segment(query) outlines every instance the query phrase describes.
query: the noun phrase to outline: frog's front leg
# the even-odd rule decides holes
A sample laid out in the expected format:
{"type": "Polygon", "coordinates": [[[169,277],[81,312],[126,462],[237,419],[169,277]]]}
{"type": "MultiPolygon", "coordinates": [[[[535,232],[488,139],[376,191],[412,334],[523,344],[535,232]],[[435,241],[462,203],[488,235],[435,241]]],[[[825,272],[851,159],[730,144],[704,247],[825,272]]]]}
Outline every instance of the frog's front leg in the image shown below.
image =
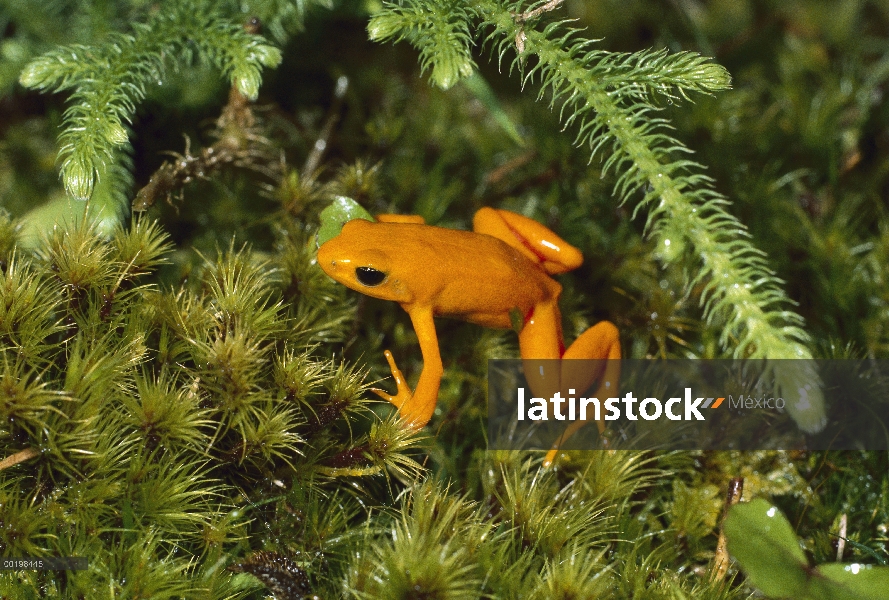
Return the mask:
{"type": "Polygon", "coordinates": [[[423,368],[416,389],[412,392],[405,379],[397,366],[391,353],[387,350],[385,354],[398,390],[395,395],[390,395],[383,390],[374,388],[373,392],[396,406],[402,419],[414,430],[420,430],[431,420],[437,401],[443,369],[433,317],[432,309],[428,307],[406,308],[420,343],[423,360],[423,368]]]}

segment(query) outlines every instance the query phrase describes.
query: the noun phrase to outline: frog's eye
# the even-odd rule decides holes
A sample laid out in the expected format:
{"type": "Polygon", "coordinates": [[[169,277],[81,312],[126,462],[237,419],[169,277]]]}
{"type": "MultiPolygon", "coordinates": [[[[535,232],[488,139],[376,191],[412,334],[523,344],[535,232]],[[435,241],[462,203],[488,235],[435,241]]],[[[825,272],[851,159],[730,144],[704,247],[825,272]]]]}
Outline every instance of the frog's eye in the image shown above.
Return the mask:
{"type": "Polygon", "coordinates": [[[363,285],[370,287],[376,286],[382,283],[386,278],[386,273],[370,267],[356,267],[356,279],[363,285]]]}

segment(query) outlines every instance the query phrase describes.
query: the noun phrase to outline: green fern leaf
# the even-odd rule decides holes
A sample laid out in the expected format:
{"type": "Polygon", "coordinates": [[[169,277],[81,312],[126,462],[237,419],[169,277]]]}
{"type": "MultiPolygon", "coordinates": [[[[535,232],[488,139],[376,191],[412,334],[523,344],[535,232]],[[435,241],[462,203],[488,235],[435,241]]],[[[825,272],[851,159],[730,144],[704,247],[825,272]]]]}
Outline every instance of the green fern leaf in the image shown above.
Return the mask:
{"type": "Polygon", "coordinates": [[[133,25],[133,34],[112,34],[100,44],[93,46],[74,45],[55,49],[32,61],[21,74],[20,81],[25,87],[58,91],[73,90],[70,99],[71,104],[64,114],[65,127],[60,139],[61,172],[66,190],[75,198],[84,199],[91,197],[99,173],[115,163],[115,150],[124,146],[128,140],[127,125],[131,120],[138,102],[144,98],[146,87],[163,79],[165,57],[176,57],[185,65],[194,58],[211,62],[248,98],[255,98],[260,84],[262,67],[272,67],[280,62],[280,51],[202,2],[182,3],[167,2],[148,23],[133,25]]]}
{"type": "Polygon", "coordinates": [[[407,40],[420,51],[420,64],[423,72],[431,68],[430,81],[442,89],[448,89],[462,78],[470,76],[474,72],[475,65],[470,53],[469,14],[462,2],[451,0],[444,2],[432,0],[411,0],[402,5],[387,3],[383,11],[373,16],[368,25],[369,39],[380,41],[392,40],[396,41],[407,40]]]}

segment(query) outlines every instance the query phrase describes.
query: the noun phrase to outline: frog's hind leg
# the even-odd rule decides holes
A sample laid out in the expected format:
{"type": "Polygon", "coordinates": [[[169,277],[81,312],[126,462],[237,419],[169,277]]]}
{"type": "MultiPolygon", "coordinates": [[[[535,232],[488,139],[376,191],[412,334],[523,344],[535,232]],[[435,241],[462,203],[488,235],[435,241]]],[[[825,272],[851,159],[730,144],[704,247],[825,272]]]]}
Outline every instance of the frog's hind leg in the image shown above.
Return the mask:
{"type": "MultiPolygon", "coordinates": [[[[610,321],[602,321],[582,333],[563,354],[562,371],[562,381],[571,384],[578,379],[582,379],[577,388],[583,386],[584,376],[577,373],[579,367],[588,374],[586,378],[586,386],[597,380],[601,382],[592,397],[600,398],[617,397],[617,384],[620,374],[620,361],[622,354],[618,328],[610,321]],[[590,369],[589,360],[596,361],[594,369],[590,369]],[[583,362],[575,362],[570,359],[583,359],[583,362]]],[[[600,433],[605,429],[604,421],[600,419],[598,425],[600,433]]]]}
{"type": "MultiPolygon", "coordinates": [[[[565,352],[561,364],[561,389],[575,390],[579,395],[595,381],[600,383],[591,397],[599,399],[602,407],[607,398],[618,397],[618,382],[620,375],[621,346],[617,327],[609,321],[603,321],[585,331],[565,352]]],[[[565,442],[588,422],[584,420],[577,420],[568,425],[548,452],[544,460],[544,466],[549,466],[555,458],[558,451],[565,442]]],[[[600,415],[597,424],[600,435],[605,431],[604,415],[600,415]]]]}
{"type": "Polygon", "coordinates": [[[563,273],[577,268],[583,263],[583,257],[579,250],[566,242],[548,228],[532,219],[510,211],[485,207],[476,212],[473,223],[473,230],[478,233],[492,236],[506,243],[519,251],[530,260],[540,265],[550,274],[563,273]]]}

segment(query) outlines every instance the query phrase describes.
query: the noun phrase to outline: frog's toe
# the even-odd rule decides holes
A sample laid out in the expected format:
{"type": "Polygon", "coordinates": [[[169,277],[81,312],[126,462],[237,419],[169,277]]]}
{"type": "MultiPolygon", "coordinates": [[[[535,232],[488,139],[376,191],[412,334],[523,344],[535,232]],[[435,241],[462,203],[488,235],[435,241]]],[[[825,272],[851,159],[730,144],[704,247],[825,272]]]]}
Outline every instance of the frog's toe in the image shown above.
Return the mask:
{"type": "Polygon", "coordinates": [[[379,388],[370,388],[370,391],[378,396],[383,399],[389,402],[398,406],[398,400],[397,395],[391,395],[383,389],[379,388]]]}
{"type": "Polygon", "coordinates": [[[370,391],[396,406],[400,412],[404,412],[405,407],[409,405],[412,397],[412,393],[409,387],[400,385],[399,384],[397,393],[393,395],[380,388],[371,388],[370,391]]]}
{"type": "Polygon", "coordinates": [[[403,375],[397,366],[391,352],[387,350],[384,353],[390,368],[392,376],[395,381],[397,387],[397,391],[394,396],[379,388],[371,388],[372,392],[394,405],[398,408],[400,413],[404,415],[406,408],[410,406],[410,402],[413,394],[403,375]]]}
{"type": "Polygon", "coordinates": [[[554,447],[548,451],[542,463],[542,468],[549,468],[557,458],[559,451],[559,447],[554,447]]]}

